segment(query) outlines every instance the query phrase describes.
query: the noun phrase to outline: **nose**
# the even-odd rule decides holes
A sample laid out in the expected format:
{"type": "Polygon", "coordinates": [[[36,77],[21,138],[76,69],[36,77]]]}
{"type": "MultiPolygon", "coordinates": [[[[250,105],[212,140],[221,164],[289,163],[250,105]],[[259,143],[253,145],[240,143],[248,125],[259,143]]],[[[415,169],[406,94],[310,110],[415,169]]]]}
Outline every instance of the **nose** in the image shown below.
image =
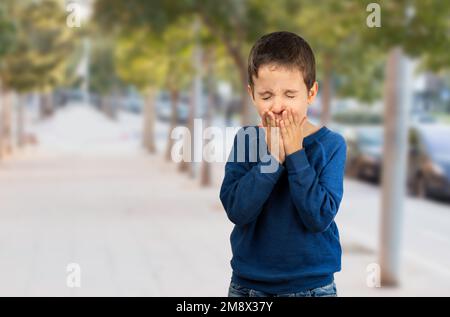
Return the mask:
{"type": "Polygon", "coordinates": [[[270,110],[275,114],[280,116],[284,109],[285,111],[285,106],[283,104],[281,100],[275,100],[270,110]]]}

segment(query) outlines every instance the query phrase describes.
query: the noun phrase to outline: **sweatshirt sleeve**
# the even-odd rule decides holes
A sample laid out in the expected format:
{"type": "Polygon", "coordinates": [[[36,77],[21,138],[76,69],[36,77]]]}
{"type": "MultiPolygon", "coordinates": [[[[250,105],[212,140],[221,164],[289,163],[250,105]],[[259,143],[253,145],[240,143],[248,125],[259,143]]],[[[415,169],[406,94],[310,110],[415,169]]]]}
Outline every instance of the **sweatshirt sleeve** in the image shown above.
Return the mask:
{"type": "Polygon", "coordinates": [[[312,232],[322,232],[328,229],[337,213],[343,194],[343,183],[346,155],[346,145],[345,141],[341,136],[340,141],[329,159],[326,163],[319,175],[310,164],[304,149],[295,152],[287,156],[285,164],[288,172],[288,178],[291,195],[293,202],[302,221],[308,230],[312,232]]]}
{"type": "Polygon", "coordinates": [[[225,173],[220,192],[220,199],[230,221],[237,225],[242,226],[250,223],[256,220],[263,208],[263,206],[269,197],[277,181],[284,170],[284,166],[278,163],[274,157],[266,152],[258,162],[252,165],[247,162],[238,162],[233,155],[237,147],[237,135],[234,140],[233,147],[229,158],[225,166],[225,173]],[[275,162],[275,170],[271,172],[265,172],[261,168],[265,162],[275,162]]]}

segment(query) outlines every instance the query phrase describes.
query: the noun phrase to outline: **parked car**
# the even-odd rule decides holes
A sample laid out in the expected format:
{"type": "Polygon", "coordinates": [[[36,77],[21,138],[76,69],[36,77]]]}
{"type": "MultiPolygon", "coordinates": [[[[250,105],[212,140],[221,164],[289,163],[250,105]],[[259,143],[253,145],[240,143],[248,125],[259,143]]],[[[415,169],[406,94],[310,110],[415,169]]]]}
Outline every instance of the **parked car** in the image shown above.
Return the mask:
{"type": "Polygon", "coordinates": [[[450,126],[439,124],[422,124],[411,127],[410,136],[410,148],[408,178],[408,184],[411,194],[422,197],[450,198],[450,126]]]}
{"type": "MultiPolygon", "coordinates": [[[[411,126],[408,132],[408,145],[407,188],[410,193],[419,197],[430,197],[450,199],[450,126],[436,123],[426,123],[422,121],[411,126]]],[[[338,125],[334,128],[345,137],[347,144],[347,159],[346,174],[352,177],[377,182],[381,181],[383,149],[383,127],[377,126],[351,127],[338,125]]]]}
{"type": "Polygon", "coordinates": [[[64,106],[71,102],[81,102],[83,101],[85,97],[85,93],[81,90],[76,88],[71,89],[67,88],[67,89],[60,88],[60,89],[55,90],[53,94],[53,102],[55,106],[64,106]]]}
{"type": "Polygon", "coordinates": [[[347,174],[359,178],[375,182],[379,182],[381,177],[383,141],[383,132],[382,127],[377,125],[378,126],[364,126],[355,128],[352,134],[347,137],[348,156],[347,157],[347,174]]]}
{"type": "Polygon", "coordinates": [[[129,111],[135,113],[139,113],[143,112],[144,104],[145,103],[144,99],[140,95],[134,94],[130,94],[121,98],[121,108],[124,110],[129,111]]]}
{"type": "Polygon", "coordinates": [[[434,123],[437,121],[436,118],[427,112],[422,111],[420,112],[416,112],[412,114],[411,113],[410,121],[414,123],[415,124],[425,124],[434,123]]]}

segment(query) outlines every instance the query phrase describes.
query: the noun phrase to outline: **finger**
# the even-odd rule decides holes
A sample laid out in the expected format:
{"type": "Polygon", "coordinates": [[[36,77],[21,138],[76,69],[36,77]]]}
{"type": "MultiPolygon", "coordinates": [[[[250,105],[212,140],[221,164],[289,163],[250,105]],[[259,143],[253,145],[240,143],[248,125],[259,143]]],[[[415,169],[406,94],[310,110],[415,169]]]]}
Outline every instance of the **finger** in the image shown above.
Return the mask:
{"type": "Polygon", "coordinates": [[[289,125],[288,118],[288,110],[284,110],[282,114],[282,116],[285,126],[288,126],[289,125]]]}
{"type": "Polygon", "coordinates": [[[285,138],[283,138],[282,134],[280,137],[280,152],[283,156],[285,153],[285,147],[284,142],[285,138]]]}
{"type": "Polygon", "coordinates": [[[297,126],[301,126],[301,122],[299,114],[296,112],[294,114],[294,119],[295,123],[297,126]]]}
{"type": "Polygon", "coordinates": [[[279,134],[279,128],[275,126],[271,127],[271,145],[272,149],[278,146],[279,134]]]}
{"type": "Polygon", "coordinates": [[[276,123],[275,116],[272,111],[268,111],[268,114],[270,118],[270,124],[273,128],[274,127],[276,123]]]}
{"type": "Polygon", "coordinates": [[[265,120],[266,127],[270,127],[271,123],[271,119],[268,113],[266,113],[265,120]]]}
{"type": "Polygon", "coordinates": [[[261,116],[261,120],[264,127],[267,127],[268,123],[268,119],[267,110],[263,112],[261,116]]]}
{"type": "Polygon", "coordinates": [[[281,120],[280,122],[280,126],[281,134],[283,138],[287,138],[289,134],[289,133],[284,120],[281,120]]]}
{"type": "Polygon", "coordinates": [[[277,119],[275,115],[271,110],[270,113],[270,121],[272,125],[272,127],[276,127],[277,125],[277,119]]]}
{"type": "Polygon", "coordinates": [[[305,124],[307,121],[307,116],[303,116],[301,122],[299,123],[299,127],[300,131],[302,134],[303,136],[305,132],[305,124]]]}
{"type": "Polygon", "coordinates": [[[288,120],[289,120],[291,125],[296,126],[296,122],[294,120],[293,114],[291,109],[289,109],[288,116],[288,120]]]}
{"type": "Polygon", "coordinates": [[[259,128],[265,127],[265,119],[264,114],[260,119],[260,121],[258,125],[259,128]]]}
{"type": "Polygon", "coordinates": [[[268,144],[270,140],[270,125],[271,127],[270,121],[270,117],[267,110],[266,112],[265,110],[264,115],[264,124],[266,135],[266,140],[268,144]]]}
{"type": "Polygon", "coordinates": [[[303,117],[299,125],[303,128],[303,127],[305,124],[307,120],[307,116],[306,115],[304,116],[303,117]]]}
{"type": "Polygon", "coordinates": [[[267,111],[264,111],[261,116],[261,118],[262,126],[266,127],[267,125],[267,111]]]}
{"type": "Polygon", "coordinates": [[[280,128],[280,121],[277,117],[275,123],[276,136],[277,138],[278,139],[281,133],[280,128]]]}

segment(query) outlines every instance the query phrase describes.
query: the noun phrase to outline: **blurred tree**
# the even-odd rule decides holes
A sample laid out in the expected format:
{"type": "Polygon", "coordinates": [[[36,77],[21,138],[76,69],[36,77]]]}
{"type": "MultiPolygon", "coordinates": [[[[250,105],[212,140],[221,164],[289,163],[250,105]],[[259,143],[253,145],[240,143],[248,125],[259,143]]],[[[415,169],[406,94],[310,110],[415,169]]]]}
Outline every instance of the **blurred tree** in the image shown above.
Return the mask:
{"type": "Polygon", "coordinates": [[[115,52],[116,40],[115,35],[106,35],[96,30],[90,32],[89,40],[91,44],[90,61],[89,71],[90,75],[89,82],[89,89],[98,99],[100,110],[110,118],[115,120],[117,113],[117,101],[114,97],[126,85],[121,79],[117,71],[114,50],[115,52]]]}
{"type": "Polygon", "coordinates": [[[402,47],[406,54],[414,58],[420,58],[425,68],[434,70],[446,68],[450,65],[449,56],[450,45],[448,28],[449,14],[449,2],[407,0],[393,1],[376,1],[380,6],[381,27],[368,27],[367,18],[371,12],[369,5],[374,1],[328,1],[322,0],[316,1],[304,0],[298,3],[300,7],[297,20],[298,33],[304,35],[311,44],[316,54],[318,74],[322,103],[322,122],[327,123],[330,118],[330,103],[332,94],[345,97],[355,97],[365,102],[372,102],[383,95],[384,67],[387,57],[386,52],[395,47],[402,47]],[[317,21],[327,21],[327,23],[317,23],[317,21]]]}
{"type": "Polygon", "coordinates": [[[59,0],[41,0],[37,1],[9,2],[9,10],[14,19],[17,31],[15,49],[5,56],[1,75],[3,83],[7,88],[21,93],[32,91],[40,91],[43,95],[41,107],[41,114],[45,116],[53,112],[50,96],[50,90],[64,80],[66,61],[67,57],[72,51],[71,33],[66,25],[66,16],[59,0]]]}
{"type": "MultiPolygon", "coordinates": [[[[204,123],[206,127],[209,127],[212,121],[213,111],[216,107],[215,88],[215,82],[216,78],[215,73],[215,52],[214,48],[210,44],[207,48],[203,57],[203,69],[205,70],[204,74],[207,75],[205,79],[206,85],[207,98],[206,103],[206,111],[204,115],[204,123]]],[[[201,186],[210,186],[212,182],[211,165],[209,159],[204,157],[202,161],[200,178],[200,182],[201,186]]],[[[207,146],[205,139],[203,150],[207,146]]]]}
{"type": "Polygon", "coordinates": [[[317,77],[320,84],[319,89],[321,100],[321,121],[324,126],[331,120],[331,100],[333,94],[344,97],[355,97],[366,102],[373,101],[381,96],[383,69],[383,53],[378,48],[365,41],[362,35],[362,29],[366,27],[366,17],[368,13],[357,1],[320,0],[316,1],[304,0],[300,5],[296,20],[298,31],[311,45],[315,53],[317,64],[317,77]],[[324,24],[318,21],[327,21],[324,24]]]}
{"type": "MultiPolygon", "coordinates": [[[[157,89],[164,88],[169,92],[171,108],[171,132],[178,122],[178,107],[180,91],[188,85],[193,72],[191,62],[192,46],[193,42],[189,24],[186,20],[175,26],[167,28],[162,36],[157,36],[152,32],[143,28],[139,30],[137,29],[130,33],[125,33],[121,35],[117,43],[115,56],[118,73],[122,80],[133,84],[143,91],[146,91],[147,99],[144,114],[144,147],[155,153],[154,132],[155,101],[157,89]]],[[[169,133],[165,157],[170,161],[170,152],[172,145],[172,140],[169,133]]]]}
{"type": "MultiPolygon", "coordinates": [[[[128,26],[139,25],[146,25],[156,29],[162,29],[179,15],[196,13],[200,15],[213,34],[222,41],[229,55],[237,67],[241,84],[241,89],[245,90],[246,76],[245,68],[246,62],[245,57],[251,44],[259,36],[269,31],[284,29],[296,31],[307,38],[314,48],[318,58],[318,67],[320,75],[323,115],[322,121],[327,122],[329,118],[333,73],[339,73],[342,79],[337,92],[344,96],[353,95],[365,101],[371,101],[381,94],[383,71],[379,65],[385,63],[387,49],[396,45],[403,46],[407,54],[414,57],[420,56],[430,69],[437,69],[443,66],[448,67],[449,46],[448,35],[449,1],[418,0],[378,1],[381,8],[381,27],[370,28],[367,24],[368,6],[372,1],[303,0],[299,1],[231,1],[219,3],[215,1],[141,1],[137,0],[121,4],[117,1],[99,0],[97,4],[97,11],[104,22],[124,24],[128,26]],[[365,83],[371,81],[371,89],[361,89],[350,83],[359,82],[365,83]],[[347,52],[352,52],[350,59],[347,52]]],[[[246,121],[246,110],[243,106],[243,120],[246,121]]]]}
{"type": "MultiPolygon", "coordinates": [[[[127,26],[119,29],[118,33],[121,34],[116,49],[116,60],[119,70],[119,74],[122,79],[154,93],[158,87],[168,91],[171,106],[170,131],[174,129],[178,122],[179,105],[180,95],[183,90],[190,88],[191,92],[189,107],[188,128],[192,131],[194,118],[198,112],[203,113],[202,109],[197,109],[197,98],[194,85],[196,76],[202,77],[201,70],[196,68],[195,61],[199,53],[195,48],[218,46],[208,30],[198,23],[194,23],[190,15],[179,15],[176,20],[174,19],[163,28],[157,32],[158,28],[150,28],[145,24],[131,27],[127,26]]],[[[152,109],[145,112],[144,127],[144,143],[154,148],[153,133],[154,107],[148,101],[146,109],[152,109]]],[[[181,171],[189,170],[192,176],[194,172],[192,165],[185,162],[192,160],[192,151],[184,152],[185,157],[179,166],[181,171]]],[[[202,184],[207,185],[210,177],[209,168],[202,163],[202,184]]],[[[173,141],[169,133],[165,156],[167,160],[171,160],[171,152],[173,141]]],[[[208,103],[213,99],[208,97],[208,101],[206,114],[210,114],[210,108],[214,106],[208,103]]],[[[207,92],[212,94],[211,87],[207,92]]],[[[190,145],[195,140],[190,139],[190,145]]],[[[189,148],[188,143],[184,148],[189,148]]]]}
{"type": "Polygon", "coordinates": [[[246,90],[247,82],[247,63],[246,58],[250,47],[258,37],[269,31],[288,28],[292,24],[291,14],[296,10],[298,0],[280,0],[275,3],[268,0],[248,0],[244,1],[234,0],[224,2],[208,0],[187,0],[183,1],[171,0],[166,1],[148,0],[130,0],[125,2],[117,0],[98,0],[95,5],[96,18],[108,28],[119,28],[130,29],[143,27],[152,29],[156,33],[160,33],[181,16],[199,16],[212,35],[223,44],[227,52],[234,64],[238,73],[241,101],[242,121],[244,125],[250,122],[248,107],[248,98],[246,90]]]}
{"type": "MultiPolygon", "coordinates": [[[[16,31],[13,23],[8,15],[6,6],[3,3],[0,7],[0,75],[4,70],[4,56],[11,52],[14,48],[15,42],[15,35],[16,31]]],[[[0,76],[0,160],[3,158],[5,146],[5,133],[8,133],[8,131],[4,131],[5,124],[8,118],[4,115],[7,107],[8,107],[6,98],[2,98],[6,96],[6,94],[2,82],[2,76],[0,76]]]]}
{"type": "MultiPolygon", "coordinates": [[[[415,58],[424,58],[430,60],[430,65],[435,69],[450,66],[448,54],[450,47],[449,21],[450,19],[450,2],[446,1],[422,0],[400,0],[396,1],[382,0],[378,2],[381,8],[382,24],[381,28],[362,28],[363,35],[365,40],[372,45],[377,45],[386,51],[394,47],[401,47],[408,56],[415,58]]],[[[370,1],[366,0],[358,3],[363,11],[370,1]]]]}
{"type": "Polygon", "coordinates": [[[160,56],[155,44],[155,40],[149,33],[144,30],[133,30],[135,31],[118,36],[114,50],[114,62],[119,77],[126,83],[130,83],[136,86],[146,97],[146,101],[144,106],[143,139],[143,145],[151,154],[156,152],[154,129],[155,101],[157,88],[161,85],[161,81],[167,67],[166,61],[160,56]]]}
{"type": "MultiPolygon", "coordinates": [[[[14,24],[10,17],[9,17],[7,12],[6,5],[2,3],[0,6],[0,57],[2,57],[8,53],[14,48],[16,31],[14,24]]],[[[0,61],[0,68],[3,63],[4,62],[0,61]]]]}
{"type": "Polygon", "coordinates": [[[364,103],[370,104],[380,99],[383,93],[384,73],[384,67],[386,60],[385,52],[374,48],[365,50],[360,47],[359,49],[357,45],[346,45],[343,51],[347,50],[347,53],[341,52],[337,65],[333,68],[333,75],[331,81],[334,88],[335,96],[345,98],[347,97],[354,98],[364,103]]]}

